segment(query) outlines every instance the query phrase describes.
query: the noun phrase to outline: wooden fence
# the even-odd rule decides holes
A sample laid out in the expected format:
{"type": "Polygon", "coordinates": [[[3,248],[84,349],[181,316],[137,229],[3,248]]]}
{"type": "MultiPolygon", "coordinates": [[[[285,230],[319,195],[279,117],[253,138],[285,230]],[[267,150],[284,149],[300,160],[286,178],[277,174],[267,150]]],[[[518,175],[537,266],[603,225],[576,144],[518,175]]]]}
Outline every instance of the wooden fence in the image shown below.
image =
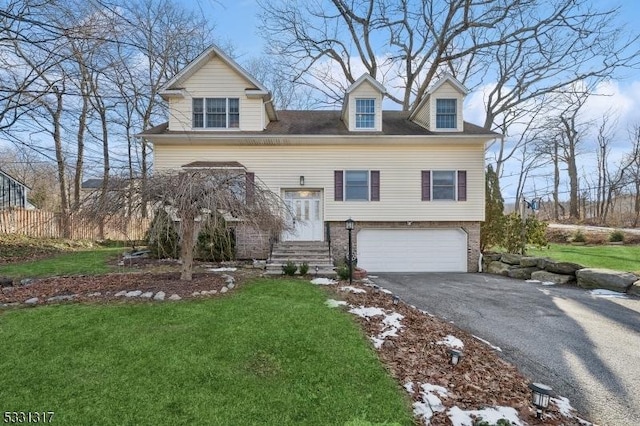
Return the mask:
{"type": "MultiPolygon", "coordinates": [[[[105,219],[102,229],[98,222],[78,217],[71,217],[70,223],[71,239],[82,240],[99,240],[103,239],[120,240],[143,240],[151,221],[149,218],[137,218],[109,217],[105,219]]],[[[34,237],[47,238],[63,238],[60,214],[41,210],[13,209],[0,210],[0,234],[16,234],[34,237]]]]}

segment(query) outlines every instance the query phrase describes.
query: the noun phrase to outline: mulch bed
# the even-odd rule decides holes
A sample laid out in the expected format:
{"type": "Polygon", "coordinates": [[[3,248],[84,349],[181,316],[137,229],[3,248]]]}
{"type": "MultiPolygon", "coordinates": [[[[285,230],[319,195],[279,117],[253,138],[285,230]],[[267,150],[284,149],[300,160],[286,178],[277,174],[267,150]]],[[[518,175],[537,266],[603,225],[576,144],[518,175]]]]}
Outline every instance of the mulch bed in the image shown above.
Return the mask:
{"type": "MultiPolygon", "coordinates": [[[[96,276],[74,276],[37,279],[27,286],[5,287],[0,289],[0,303],[21,303],[30,298],[37,297],[43,302],[50,297],[77,294],[76,301],[100,301],[121,300],[125,298],[114,296],[118,292],[124,290],[140,290],[144,292],[155,292],[162,291],[169,295],[176,294],[183,298],[193,298],[192,293],[204,290],[220,290],[226,283],[221,273],[195,273],[192,281],[179,281],[180,272],[152,273],[145,273],[133,273],[111,274],[96,276]],[[101,296],[88,296],[90,293],[100,292],[101,296]]],[[[233,276],[237,278],[247,273],[243,271],[239,274],[234,272],[233,276]]]]}
{"type": "MultiPolygon", "coordinates": [[[[377,350],[378,356],[401,385],[411,382],[415,383],[413,401],[420,401],[419,384],[439,385],[448,389],[449,395],[441,400],[444,406],[448,408],[456,406],[464,410],[475,410],[487,407],[498,406],[512,407],[518,411],[520,419],[531,425],[580,425],[579,420],[563,417],[552,403],[547,411],[543,421],[537,419],[531,401],[531,392],[528,387],[530,381],[512,365],[503,359],[491,348],[468,333],[443,320],[428,315],[402,302],[394,306],[391,295],[381,292],[376,292],[370,287],[354,283],[353,286],[367,290],[367,294],[338,291],[341,284],[330,287],[338,299],[344,300],[354,306],[376,307],[403,315],[402,323],[404,327],[398,336],[387,337],[381,348],[377,350]],[[453,335],[464,342],[464,357],[456,367],[449,364],[448,346],[435,344],[448,335],[453,335]]],[[[379,334],[382,327],[382,317],[372,317],[368,319],[357,317],[364,330],[370,336],[379,334]]],[[[452,425],[445,412],[440,412],[431,417],[431,425],[452,425]]]]}

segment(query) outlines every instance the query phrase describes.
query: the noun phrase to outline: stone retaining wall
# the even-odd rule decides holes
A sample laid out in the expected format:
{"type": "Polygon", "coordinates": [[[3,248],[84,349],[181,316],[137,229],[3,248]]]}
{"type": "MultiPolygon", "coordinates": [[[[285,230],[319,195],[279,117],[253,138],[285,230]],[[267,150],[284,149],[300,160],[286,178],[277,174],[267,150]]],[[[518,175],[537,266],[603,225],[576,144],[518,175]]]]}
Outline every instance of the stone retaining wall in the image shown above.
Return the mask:
{"type": "Polygon", "coordinates": [[[599,268],[587,268],[578,264],[567,262],[559,262],[548,258],[524,256],[515,254],[501,253],[485,253],[483,257],[483,271],[489,273],[496,274],[518,279],[529,279],[557,284],[576,284],[580,287],[588,289],[605,289],[640,296],[640,277],[631,273],[599,268]]]}

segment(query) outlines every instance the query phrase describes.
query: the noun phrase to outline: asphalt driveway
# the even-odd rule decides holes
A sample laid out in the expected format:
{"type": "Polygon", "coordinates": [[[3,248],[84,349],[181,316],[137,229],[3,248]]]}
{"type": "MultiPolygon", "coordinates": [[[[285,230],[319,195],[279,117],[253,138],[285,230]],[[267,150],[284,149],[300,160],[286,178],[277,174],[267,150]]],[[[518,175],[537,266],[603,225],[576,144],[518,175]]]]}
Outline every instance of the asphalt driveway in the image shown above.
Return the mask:
{"type": "Polygon", "coordinates": [[[415,273],[411,274],[381,274],[371,279],[377,284],[394,292],[407,302],[446,320],[502,349],[502,355],[532,379],[549,385],[560,395],[568,398],[576,409],[600,425],[615,426],[640,425],[640,298],[623,299],[595,297],[587,291],[575,287],[561,286],[547,286],[487,274],[415,273]]]}

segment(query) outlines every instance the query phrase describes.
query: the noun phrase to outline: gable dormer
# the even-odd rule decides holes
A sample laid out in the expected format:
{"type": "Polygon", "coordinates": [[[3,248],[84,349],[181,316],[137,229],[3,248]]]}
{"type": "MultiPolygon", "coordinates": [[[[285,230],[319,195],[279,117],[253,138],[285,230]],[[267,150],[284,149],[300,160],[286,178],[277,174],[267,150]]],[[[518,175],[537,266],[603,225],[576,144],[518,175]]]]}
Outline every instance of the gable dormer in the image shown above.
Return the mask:
{"type": "Polygon", "coordinates": [[[464,99],[469,91],[460,82],[451,75],[447,73],[442,77],[428,90],[426,95],[415,110],[410,116],[410,120],[433,132],[462,132],[464,127],[463,106],[464,99]]]}
{"type": "Polygon", "coordinates": [[[382,102],[386,89],[381,84],[368,74],[362,74],[346,91],[342,111],[342,119],[349,131],[359,132],[357,131],[382,132],[382,102]]]}
{"type": "Polygon", "coordinates": [[[257,80],[216,46],[212,45],[171,79],[158,92],[169,104],[168,131],[263,131],[269,122],[277,120],[276,112],[271,101],[271,93],[257,80]]]}

